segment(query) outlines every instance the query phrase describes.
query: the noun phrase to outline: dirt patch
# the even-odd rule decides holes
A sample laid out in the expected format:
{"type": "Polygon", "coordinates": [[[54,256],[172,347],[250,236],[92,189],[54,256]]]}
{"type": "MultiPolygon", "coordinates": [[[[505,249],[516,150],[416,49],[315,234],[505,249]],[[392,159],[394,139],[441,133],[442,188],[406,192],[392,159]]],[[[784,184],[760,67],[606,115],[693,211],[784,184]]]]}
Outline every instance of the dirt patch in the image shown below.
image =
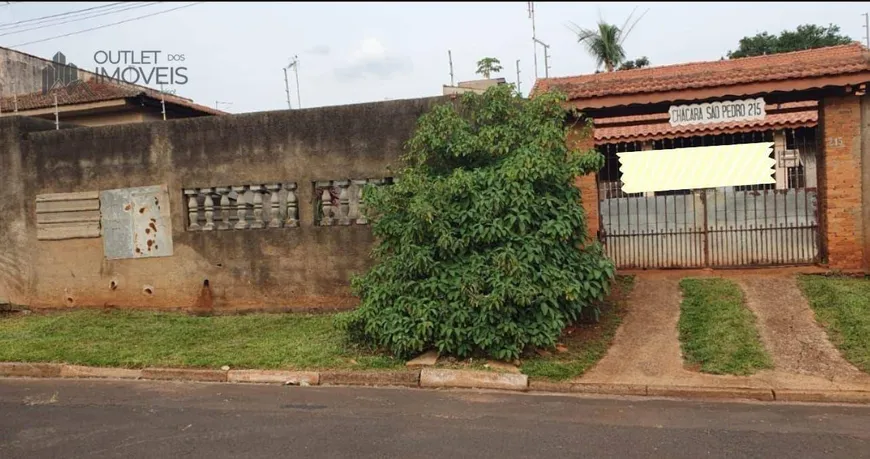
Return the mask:
{"type": "Polygon", "coordinates": [[[794,276],[772,277],[756,277],[741,276],[732,278],[741,286],[746,296],[746,304],[758,318],[759,332],[766,347],[773,357],[776,370],[791,373],[820,376],[833,380],[836,376],[848,378],[860,376],[860,372],[843,358],[838,351],[828,340],[824,330],[817,324],[813,313],[799,289],[794,276]]]}

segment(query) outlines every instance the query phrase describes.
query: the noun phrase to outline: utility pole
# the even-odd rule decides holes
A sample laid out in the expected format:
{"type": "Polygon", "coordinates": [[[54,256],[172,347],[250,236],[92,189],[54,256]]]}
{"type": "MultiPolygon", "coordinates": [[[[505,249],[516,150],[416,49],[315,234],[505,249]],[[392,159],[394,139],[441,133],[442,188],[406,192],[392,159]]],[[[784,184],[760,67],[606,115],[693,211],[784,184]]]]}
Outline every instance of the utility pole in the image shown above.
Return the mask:
{"type": "Polygon", "coordinates": [[[538,75],[537,54],[537,43],[535,26],[534,9],[534,2],[528,2],[528,11],[529,17],[532,22],[532,38],[534,50],[534,61],[535,79],[538,75]]]}
{"type": "Polygon", "coordinates": [[[870,14],[866,13],[862,13],[865,18],[865,23],[863,27],[865,28],[865,39],[868,47],[870,47],[870,14]]]}
{"type": "Polygon", "coordinates": [[[516,61],[516,66],[517,86],[517,91],[520,96],[522,96],[521,90],[520,69],[520,61],[518,58],[516,61]]]}
{"type": "Polygon", "coordinates": [[[58,105],[57,96],[58,95],[54,94],[54,108],[55,120],[56,130],[59,130],[59,120],[58,105]]]}
{"type": "Polygon", "coordinates": [[[450,86],[453,87],[454,85],[454,76],[452,60],[452,54],[451,50],[448,50],[448,54],[450,73],[450,86]]]}

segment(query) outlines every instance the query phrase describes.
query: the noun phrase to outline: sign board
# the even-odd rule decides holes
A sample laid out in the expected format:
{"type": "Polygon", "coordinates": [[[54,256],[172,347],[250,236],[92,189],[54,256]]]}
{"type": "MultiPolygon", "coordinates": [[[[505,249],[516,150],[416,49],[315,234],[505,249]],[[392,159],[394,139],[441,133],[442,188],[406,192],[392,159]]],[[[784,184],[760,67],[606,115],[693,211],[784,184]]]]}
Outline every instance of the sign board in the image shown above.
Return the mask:
{"type": "Polygon", "coordinates": [[[107,259],[120,259],[171,256],[173,251],[171,221],[167,188],[163,185],[135,188],[100,191],[101,224],[104,244],[104,253],[107,259]]]}
{"type": "Polygon", "coordinates": [[[763,98],[750,99],[674,106],[669,107],[670,121],[670,126],[682,126],[689,125],[734,122],[764,119],[766,115],[765,108],[765,102],[763,98]]]}

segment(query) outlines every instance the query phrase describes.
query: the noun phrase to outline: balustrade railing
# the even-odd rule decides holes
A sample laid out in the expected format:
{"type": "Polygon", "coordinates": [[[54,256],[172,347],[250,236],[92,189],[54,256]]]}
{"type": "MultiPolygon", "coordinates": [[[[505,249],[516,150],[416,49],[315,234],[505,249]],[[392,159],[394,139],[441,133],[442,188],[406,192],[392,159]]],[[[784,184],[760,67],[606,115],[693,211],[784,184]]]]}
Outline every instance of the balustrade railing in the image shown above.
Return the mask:
{"type": "Polygon", "coordinates": [[[314,183],[315,212],[315,224],[319,226],[334,226],[365,225],[369,223],[365,213],[365,199],[362,191],[368,183],[377,186],[394,183],[394,178],[382,178],[380,179],[368,179],[320,181],[314,183]]]}
{"type": "Polygon", "coordinates": [[[248,185],[183,189],[187,204],[187,230],[192,231],[237,230],[271,228],[286,228],[298,226],[298,202],[296,194],[296,183],[273,183],[264,185],[248,185]]]}

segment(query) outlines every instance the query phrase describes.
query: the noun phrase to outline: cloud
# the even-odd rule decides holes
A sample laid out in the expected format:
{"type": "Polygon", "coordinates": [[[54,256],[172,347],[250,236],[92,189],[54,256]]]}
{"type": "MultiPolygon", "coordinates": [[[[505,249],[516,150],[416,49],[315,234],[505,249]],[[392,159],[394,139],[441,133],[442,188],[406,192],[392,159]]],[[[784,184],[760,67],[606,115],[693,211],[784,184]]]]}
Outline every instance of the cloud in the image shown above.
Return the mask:
{"type": "Polygon", "coordinates": [[[409,57],[393,55],[375,38],[367,38],[362,41],[354,52],[351,62],[347,65],[335,69],[335,73],[338,78],[344,80],[354,80],[371,76],[382,79],[387,79],[394,75],[409,72],[414,68],[409,57]]]}
{"type": "Polygon", "coordinates": [[[318,45],[311,48],[306,51],[308,53],[317,55],[326,56],[330,54],[331,50],[329,46],[323,45],[318,45]]]}

